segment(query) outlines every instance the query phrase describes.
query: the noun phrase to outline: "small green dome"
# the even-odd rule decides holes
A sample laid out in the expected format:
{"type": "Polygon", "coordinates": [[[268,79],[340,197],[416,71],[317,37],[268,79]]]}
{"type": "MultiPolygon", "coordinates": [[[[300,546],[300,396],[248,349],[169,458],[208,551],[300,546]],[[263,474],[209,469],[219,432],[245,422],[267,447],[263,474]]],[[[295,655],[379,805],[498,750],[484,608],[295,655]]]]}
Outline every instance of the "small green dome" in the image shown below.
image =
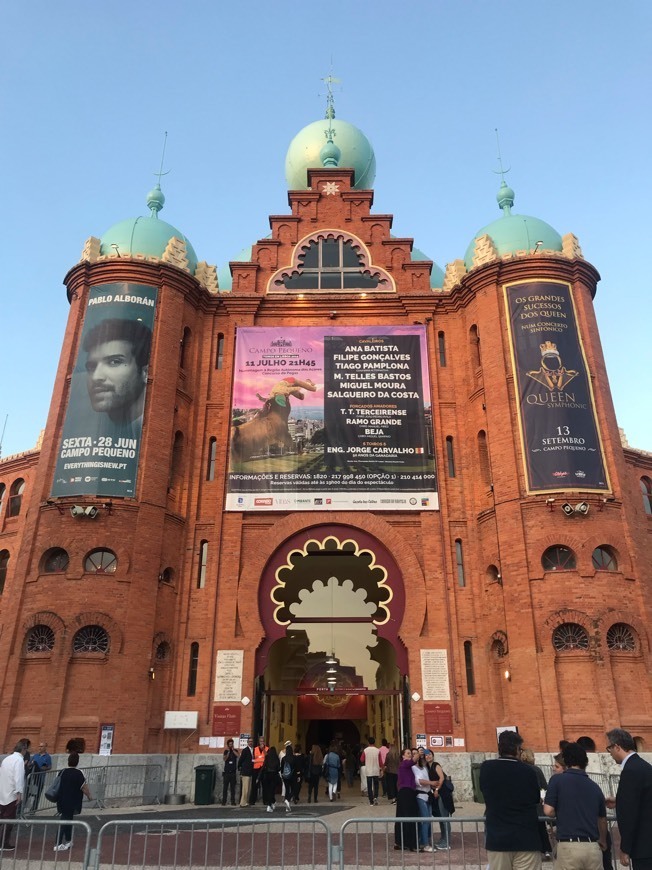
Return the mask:
{"type": "MultiPolygon", "coordinates": [[[[432,261],[433,264],[431,272],[431,287],[440,288],[443,286],[444,276],[444,272],[436,262],[432,261]]],[[[418,248],[413,247],[411,254],[411,261],[431,261],[430,257],[418,248]]]]}
{"type": "Polygon", "coordinates": [[[541,219],[525,215],[511,214],[515,195],[513,190],[507,186],[503,178],[496,200],[504,215],[477,232],[466,250],[464,261],[467,271],[472,268],[476,240],[483,235],[489,235],[495,246],[499,257],[523,250],[530,251],[539,250],[562,251],[562,239],[555,229],[541,219]]]}
{"type": "Polygon", "coordinates": [[[127,257],[139,255],[161,258],[171,238],[178,238],[185,242],[190,274],[194,274],[198,263],[198,258],[191,243],[178,229],[157,217],[166,200],[158,184],[147,196],[147,204],[151,211],[151,216],[128,219],[115,224],[103,234],[100,240],[100,255],[117,255],[127,257]]]}
{"type": "MultiPolygon", "coordinates": [[[[227,263],[217,269],[218,287],[220,291],[232,291],[232,277],[229,264],[227,263]]],[[[249,245],[241,250],[239,254],[233,257],[231,261],[244,262],[251,262],[253,245],[249,245]]]]}
{"type": "Polygon", "coordinates": [[[368,139],[357,127],[345,121],[334,118],[328,118],[311,123],[303,128],[293,139],[288,149],[285,164],[285,172],[288,188],[292,190],[304,190],[308,188],[307,168],[322,168],[322,159],[320,155],[326,143],[326,131],[330,128],[334,133],[333,142],[340,152],[339,166],[345,168],[353,168],[355,172],[354,187],[358,189],[370,189],[374,183],[376,171],[376,163],[373,149],[368,139]]]}

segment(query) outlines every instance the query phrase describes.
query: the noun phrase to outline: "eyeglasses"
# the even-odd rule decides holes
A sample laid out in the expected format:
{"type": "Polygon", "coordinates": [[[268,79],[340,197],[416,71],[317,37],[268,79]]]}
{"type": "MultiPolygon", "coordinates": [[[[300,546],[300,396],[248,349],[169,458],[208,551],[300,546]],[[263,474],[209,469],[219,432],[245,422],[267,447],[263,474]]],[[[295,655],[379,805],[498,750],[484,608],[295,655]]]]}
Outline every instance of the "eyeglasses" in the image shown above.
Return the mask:
{"type": "Polygon", "coordinates": [[[617,746],[617,744],[613,743],[606,745],[606,751],[608,752],[610,751],[617,746]]]}

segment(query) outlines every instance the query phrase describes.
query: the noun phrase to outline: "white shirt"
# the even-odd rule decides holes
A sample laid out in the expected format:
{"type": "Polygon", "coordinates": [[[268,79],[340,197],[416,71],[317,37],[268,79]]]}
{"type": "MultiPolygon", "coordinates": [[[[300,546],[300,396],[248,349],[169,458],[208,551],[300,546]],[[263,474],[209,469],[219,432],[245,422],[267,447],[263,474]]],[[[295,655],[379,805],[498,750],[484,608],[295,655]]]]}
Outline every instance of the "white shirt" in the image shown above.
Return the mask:
{"type": "Polygon", "coordinates": [[[22,796],[24,790],[25,776],[25,772],[24,759],[22,754],[18,752],[14,752],[3,760],[0,766],[0,805],[5,806],[17,800],[18,796],[22,796]]]}
{"type": "Polygon", "coordinates": [[[633,751],[630,751],[625,757],[621,763],[620,762],[621,770],[622,770],[626,764],[629,759],[635,754],[637,754],[633,751]]]}
{"type": "Polygon", "coordinates": [[[379,763],[380,750],[375,746],[368,746],[364,751],[364,755],[366,775],[368,777],[380,776],[380,761],[379,763]]]}

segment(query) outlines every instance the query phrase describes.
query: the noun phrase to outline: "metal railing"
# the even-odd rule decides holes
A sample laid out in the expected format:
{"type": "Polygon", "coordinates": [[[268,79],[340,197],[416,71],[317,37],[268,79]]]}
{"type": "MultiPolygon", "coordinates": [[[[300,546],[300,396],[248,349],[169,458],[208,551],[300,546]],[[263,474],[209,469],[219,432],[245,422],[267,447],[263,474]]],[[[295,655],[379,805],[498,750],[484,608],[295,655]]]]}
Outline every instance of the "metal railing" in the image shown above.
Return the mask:
{"type": "Polygon", "coordinates": [[[1,820],[0,825],[0,866],[5,870],[16,868],[52,866],[54,861],[58,866],[90,868],[91,860],[91,828],[86,822],[80,821],[64,822],[72,827],[72,842],[70,848],[60,851],[54,849],[58,843],[61,824],[58,820],[33,819],[29,821],[19,820],[1,820]],[[14,848],[8,849],[4,845],[8,843],[14,848]]]}
{"type": "Polygon", "coordinates": [[[231,820],[204,819],[186,820],[175,819],[143,822],[132,821],[107,822],[98,833],[95,870],[105,870],[126,866],[132,870],[155,867],[192,868],[198,870],[205,868],[279,868],[299,870],[321,868],[331,870],[331,831],[322,819],[296,819],[288,816],[283,818],[239,818],[231,820]]]}
{"type": "MultiPolygon", "coordinates": [[[[361,870],[403,867],[461,868],[465,870],[483,870],[489,864],[485,844],[485,817],[448,818],[430,817],[413,817],[408,818],[353,818],[346,821],[341,828],[339,846],[335,846],[335,855],[339,861],[339,870],[361,870]],[[439,823],[450,824],[448,837],[449,849],[439,850],[433,846],[439,838],[439,823]],[[432,850],[422,851],[418,848],[420,824],[426,822],[429,829],[429,843],[432,850]],[[417,850],[409,848],[416,840],[417,850]]],[[[613,830],[616,823],[611,817],[608,821],[612,835],[611,848],[612,866],[617,867],[613,830]]],[[[547,823],[550,840],[555,843],[553,820],[541,816],[540,821],[547,823]]],[[[552,870],[552,857],[544,860],[543,867],[552,870]]]]}
{"type": "MultiPolygon", "coordinates": [[[[599,772],[595,772],[587,771],[588,777],[599,786],[605,796],[615,795],[619,785],[620,774],[611,774],[599,772]]],[[[548,781],[554,774],[554,769],[552,765],[538,765],[548,781]]]]}
{"type": "MultiPolygon", "coordinates": [[[[337,829],[330,829],[326,819],[292,813],[282,817],[244,817],[188,819],[162,817],[148,821],[129,819],[108,821],[95,834],[87,822],[72,820],[72,847],[62,852],[54,849],[60,837],[62,823],[58,820],[33,819],[0,821],[0,843],[7,842],[13,849],[0,851],[0,870],[22,870],[26,867],[44,867],[63,863],[78,870],[147,870],[152,867],[174,870],[258,870],[263,867],[281,870],[378,870],[394,868],[431,868],[437,870],[484,870],[488,862],[485,846],[485,817],[448,818],[428,817],[349,818],[337,829]],[[451,849],[436,849],[436,842],[440,837],[440,822],[450,827],[446,838],[451,849]],[[430,848],[421,852],[417,847],[420,824],[425,824],[430,848]]],[[[617,867],[616,850],[619,839],[617,833],[612,838],[612,867],[617,867]]],[[[548,824],[551,841],[554,845],[554,821],[541,819],[548,824]]],[[[609,825],[613,835],[615,819],[609,818],[609,825]]],[[[544,870],[552,870],[552,864],[544,861],[544,870]]]]}
{"type": "MultiPolygon", "coordinates": [[[[83,771],[93,799],[85,804],[91,807],[137,806],[160,803],[163,799],[166,788],[163,765],[150,763],[129,765],[108,765],[84,768],[83,771]]],[[[45,794],[61,771],[53,770],[42,773],[34,772],[29,774],[26,781],[23,813],[25,817],[48,810],[54,811],[55,805],[45,798],[45,794]]]]}

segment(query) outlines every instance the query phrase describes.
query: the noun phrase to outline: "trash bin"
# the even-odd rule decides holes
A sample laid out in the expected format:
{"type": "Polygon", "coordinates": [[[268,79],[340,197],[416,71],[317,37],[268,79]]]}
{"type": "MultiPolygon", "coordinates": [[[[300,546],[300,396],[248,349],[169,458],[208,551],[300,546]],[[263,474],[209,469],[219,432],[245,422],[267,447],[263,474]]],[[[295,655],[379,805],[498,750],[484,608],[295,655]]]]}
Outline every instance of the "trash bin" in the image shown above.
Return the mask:
{"type": "Polygon", "coordinates": [[[195,790],[194,801],[195,805],[206,805],[214,803],[214,792],[217,775],[217,769],[216,765],[204,764],[195,767],[195,790]]]}
{"type": "Polygon", "coordinates": [[[471,770],[473,794],[473,798],[475,802],[486,803],[480,787],[480,771],[481,763],[473,762],[471,766],[471,770]]]}

